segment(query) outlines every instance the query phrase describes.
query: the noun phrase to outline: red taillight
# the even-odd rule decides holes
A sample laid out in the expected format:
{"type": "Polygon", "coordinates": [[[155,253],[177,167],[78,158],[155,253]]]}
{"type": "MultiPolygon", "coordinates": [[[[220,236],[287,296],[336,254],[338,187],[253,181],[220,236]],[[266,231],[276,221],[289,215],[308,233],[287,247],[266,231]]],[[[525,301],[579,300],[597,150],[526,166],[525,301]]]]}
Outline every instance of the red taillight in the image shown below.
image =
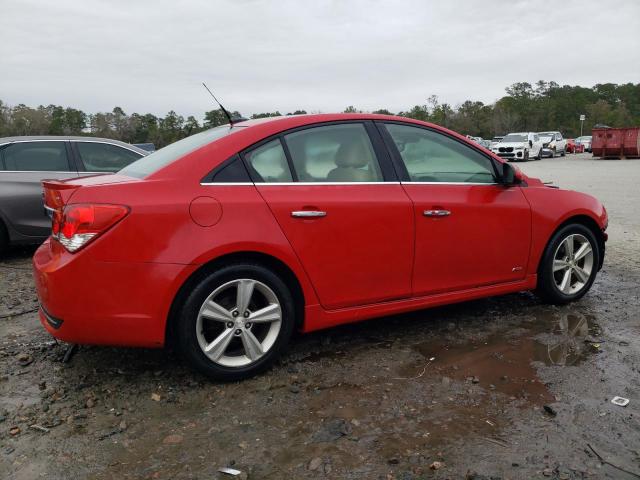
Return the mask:
{"type": "Polygon", "coordinates": [[[75,252],[107,230],[127,215],[129,211],[128,207],[120,205],[100,204],[72,204],[64,207],[62,211],[58,208],[53,212],[52,223],[52,236],[58,240],[69,252],[75,252]]]}

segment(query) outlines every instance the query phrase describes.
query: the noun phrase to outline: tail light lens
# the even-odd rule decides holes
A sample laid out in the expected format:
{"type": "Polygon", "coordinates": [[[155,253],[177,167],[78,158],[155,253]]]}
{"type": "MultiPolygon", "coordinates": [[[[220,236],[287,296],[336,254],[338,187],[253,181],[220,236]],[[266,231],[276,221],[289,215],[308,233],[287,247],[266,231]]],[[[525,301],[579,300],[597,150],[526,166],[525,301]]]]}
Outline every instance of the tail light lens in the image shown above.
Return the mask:
{"type": "Polygon", "coordinates": [[[129,211],[128,207],[120,205],[100,204],[70,204],[61,209],[55,209],[52,216],[52,236],[57,240],[70,252],[74,253],[106,231],[126,216],[129,211]]]}

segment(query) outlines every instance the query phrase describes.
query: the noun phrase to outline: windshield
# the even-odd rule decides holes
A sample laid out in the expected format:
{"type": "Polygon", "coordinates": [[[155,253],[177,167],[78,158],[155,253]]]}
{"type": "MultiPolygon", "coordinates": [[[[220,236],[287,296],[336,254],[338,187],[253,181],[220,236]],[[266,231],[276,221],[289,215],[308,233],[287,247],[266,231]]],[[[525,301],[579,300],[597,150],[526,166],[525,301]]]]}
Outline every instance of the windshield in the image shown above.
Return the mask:
{"type": "Polygon", "coordinates": [[[587,141],[591,141],[591,138],[593,137],[587,136],[577,137],[576,141],[580,142],[587,141]]]}
{"type": "Polygon", "coordinates": [[[553,136],[552,134],[546,134],[543,133],[539,134],[540,141],[541,140],[547,142],[551,140],[552,140],[553,136]]]}
{"type": "Polygon", "coordinates": [[[527,139],[526,135],[514,134],[510,134],[506,136],[501,140],[504,143],[511,143],[509,142],[517,143],[521,143],[526,141],[527,139]]]}
{"type": "Polygon", "coordinates": [[[497,137],[493,137],[492,141],[497,142],[501,141],[504,138],[500,136],[495,136],[497,137]]]}
{"type": "Polygon", "coordinates": [[[238,130],[225,125],[225,126],[216,127],[188,137],[160,149],[151,154],[132,163],[118,172],[119,174],[137,178],[143,178],[148,176],[193,151],[201,147],[233,132],[238,130]]]}

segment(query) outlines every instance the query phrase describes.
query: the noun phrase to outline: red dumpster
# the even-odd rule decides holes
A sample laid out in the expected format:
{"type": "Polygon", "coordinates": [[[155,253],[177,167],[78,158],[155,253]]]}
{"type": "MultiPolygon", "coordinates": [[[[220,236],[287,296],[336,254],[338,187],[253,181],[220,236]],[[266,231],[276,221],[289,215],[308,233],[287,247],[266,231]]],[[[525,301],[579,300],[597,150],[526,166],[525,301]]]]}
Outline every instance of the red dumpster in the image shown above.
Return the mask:
{"type": "Polygon", "coordinates": [[[625,128],[603,128],[593,129],[592,134],[592,151],[594,157],[609,158],[628,158],[640,156],[640,137],[639,135],[640,127],[629,127],[625,128]]]}
{"type": "Polygon", "coordinates": [[[624,156],[628,158],[636,158],[640,157],[640,127],[633,127],[631,128],[627,128],[624,134],[623,145],[624,156]]]}

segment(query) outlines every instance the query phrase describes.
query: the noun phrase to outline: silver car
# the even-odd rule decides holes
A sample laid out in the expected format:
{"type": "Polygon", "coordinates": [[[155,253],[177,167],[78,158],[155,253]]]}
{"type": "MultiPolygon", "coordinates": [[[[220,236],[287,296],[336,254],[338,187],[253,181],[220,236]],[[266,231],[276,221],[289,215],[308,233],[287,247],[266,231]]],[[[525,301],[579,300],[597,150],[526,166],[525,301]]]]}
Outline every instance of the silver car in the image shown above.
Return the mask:
{"type": "Polygon", "coordinates": [[[51,225],[43,205],[41,181],[45,179],[58,179],[116,172],[149,153],[144,150],[116,140],[88,137],[34,136],[0,138],[0,252],[9,244],[41,243],[49,234],[51,225]]]}

